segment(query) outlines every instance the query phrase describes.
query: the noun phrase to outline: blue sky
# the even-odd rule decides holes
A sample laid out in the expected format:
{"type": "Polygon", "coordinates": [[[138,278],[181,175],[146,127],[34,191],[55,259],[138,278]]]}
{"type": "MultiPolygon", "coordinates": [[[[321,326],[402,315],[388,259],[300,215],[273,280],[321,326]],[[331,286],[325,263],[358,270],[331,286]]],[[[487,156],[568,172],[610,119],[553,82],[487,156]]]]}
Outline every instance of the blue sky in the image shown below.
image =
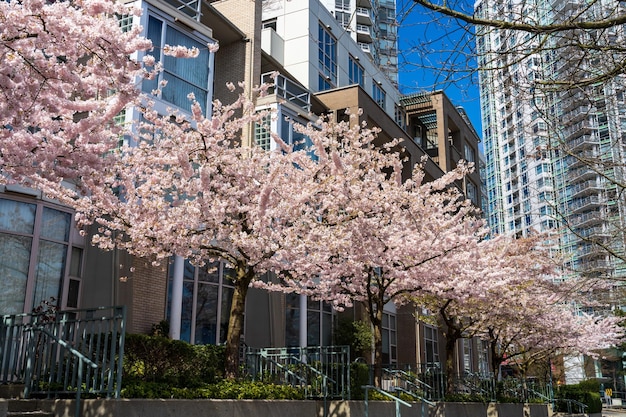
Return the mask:
{"type": "MultiPolygon", "coordinates": [[[[398,29],[399,43],[399,67],[400,71],[399,82],[401,92],[405,94],[423,91],[443,90],[455,105],[463,106],[468,114],[474,126],[481,136],[481,127],[478,82],[476,73],[468,72],[467,69],[475,66],[473,60],[466,55],[473,49],[473,36],[454,22],[447,19],[438,18],[422,7],[414,5],[413,0],[397,0],[398,19],[400,24],[398,29]]],[[[470,7],[469,3],[465,2],[466,7],[470,7]]]]}

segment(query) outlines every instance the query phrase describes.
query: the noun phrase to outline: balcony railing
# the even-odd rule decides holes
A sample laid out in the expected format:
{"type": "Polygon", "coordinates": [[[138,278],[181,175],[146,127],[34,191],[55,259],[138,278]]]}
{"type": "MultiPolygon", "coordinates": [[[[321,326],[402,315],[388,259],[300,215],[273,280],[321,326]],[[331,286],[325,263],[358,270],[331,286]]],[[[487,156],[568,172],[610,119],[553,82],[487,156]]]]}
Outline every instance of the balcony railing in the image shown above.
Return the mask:
{"type": "Polygon", "coordinates": [[[273,83],[274,85],[270,90],[270,94],[273,93],[278,97],[303,109],[310,113],[311,107],[311,95],[309,91],[282,75],[278,75],[275,79],[272,79],[272,73],[266,73],[262,75],[262,83],[273,83]]]}

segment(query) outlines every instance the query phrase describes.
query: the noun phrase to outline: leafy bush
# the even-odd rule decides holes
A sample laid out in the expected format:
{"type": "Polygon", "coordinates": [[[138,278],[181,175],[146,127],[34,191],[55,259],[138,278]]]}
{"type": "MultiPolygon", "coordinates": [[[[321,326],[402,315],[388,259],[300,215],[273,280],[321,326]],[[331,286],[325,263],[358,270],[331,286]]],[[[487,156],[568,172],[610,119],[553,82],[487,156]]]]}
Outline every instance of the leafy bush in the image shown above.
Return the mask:
{"type": "Polygon", "coordinates": [[[491,401],[490,399],[484,396],[477,394],[475,394],[451,393],[453,394],[446,394],[444,400],[444,401],[449,402],[472,402],[487,403],[491,401]]]}
{"type": "Polygon", "coordinates": [[[360,400],[364,399],[364,391],[362,388],[362,386],[370,384],[370,367],[368,364],[364,363],[353,362],[351,365],[350,376],[350,388],[351,398],[356,400],[360,400]]]}
{"type": "Polygon", "coordinates": [[[182,341],[172,340],[162,336],[152,336],[136,334],[130,334],[126,337],[123,369],[124,373],[124,381],[162,382],[181,387],[192,387],[214,382],[222,378],[224,365],[224,348],[213,345],[192,345],[182,341]]]}
{"type": "MultiPolygon", "coordinates": [[[[599,413],[602,409],[601,397],[599,392],[600,386],[599,382],[596,380],[588,380],[577,384],[561,386],[555,391],[556,405],[556,411],[568,412],[568,404],[566,400],[573,400],[581,403],[587,405],[586,413],[599,413]]],[[[574,404],[572,411],[576,411],[576,407],[574,404]]]]}
{"type": "Polygon", "coordinates": [[[268,384],[260,382],[224,380],[218,383],[192,387],[176,387],[164,382],[150,382],[134,381],[125,385],[121,392],[123,398],[138,398],[155,399],[164,398],[187,399],[263,399],[286,400],[304,400],[304,389],[283,385],[268,384]]]}

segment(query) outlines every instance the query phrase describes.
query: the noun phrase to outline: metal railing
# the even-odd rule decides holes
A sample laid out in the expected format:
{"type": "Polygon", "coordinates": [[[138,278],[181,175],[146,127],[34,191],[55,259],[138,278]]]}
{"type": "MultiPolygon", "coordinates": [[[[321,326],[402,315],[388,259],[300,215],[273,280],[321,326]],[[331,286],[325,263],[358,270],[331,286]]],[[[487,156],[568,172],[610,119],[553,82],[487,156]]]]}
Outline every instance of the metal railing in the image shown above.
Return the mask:
{"type": "Polygon", "coordinates": [[[369,391],[372,390],[379,393],[388,398],[395,401],[395,413],[396,417],[401,417],[400,405],[408,406],[409,408],[413,406],[409,403],[395,396],[390,393],[379,388],[371,385],[361,386],[365,391],[365,417],[369,417],[369,391]]]}
{"type": "Polygon", "coordinates": [[[119,398],[121,386],[123,350],[124,345],[126,314],[125,307],[104,307],[100,308],[50,312],[41,314],[4,315],[0,324],[0,383],[25,383],[24,394],[26,398],[33,396],[59,397],[76,394],[77,401],[83,394],[119,398]]]}
{"type": "Polygon", "coordinates": [[[555,404],[561,403],[565,403],[566,407],[566,414],[570,415],[574,414],[574,408],[576,408],[577,414],[585,414],[588,407],[587,405],[578,401],[570,399],[555,399],[555,404]]]}
{"type": "Polygon", "coordinates": [[[321,398],[350,399],[350,369],[349,346],[322,346],[303,348],[270,348],[258,349],[248,348],[246,355],[246,364],[248,375],[256,380],[267,380],[305,388],[305,395],[309,398],[321,398]]]}

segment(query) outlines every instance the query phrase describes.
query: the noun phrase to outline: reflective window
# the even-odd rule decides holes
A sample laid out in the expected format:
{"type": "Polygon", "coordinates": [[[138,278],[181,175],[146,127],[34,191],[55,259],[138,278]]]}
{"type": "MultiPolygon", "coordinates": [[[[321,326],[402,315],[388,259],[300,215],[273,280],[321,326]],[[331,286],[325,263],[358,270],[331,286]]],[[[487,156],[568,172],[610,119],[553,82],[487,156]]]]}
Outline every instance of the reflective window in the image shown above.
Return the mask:
{"type": "MultiPolygon", "coordinates": [[[[63,297],[63,285],[66,280],[68,262],[80,265],[82,261],[82,250],[78,248],[69,252],[72,217],[70,212],[46,205],[41,201],[36,202],[13,200],[3,196],[0,200],[0,274],[3,280],[3,290],[0,294],[0,313],[5,314],[16,314],[30,311],[44,301],[48,301],[53,297],[57,302],[63,297]]],[[[78,296],[80,279],[71,288],[78,296]]],[[[78,307],[77,297],[72,307],[78,307]]],[[[64,303],[59,304],[65,308],[64,303]]]]}
{"type": "Polygon", "coordinates": [[[383,313],[382,328],[382,349],[383,363],[388,364],[395,364],[397,361],[397,337],[396,318],[395,314],[383,313]]]}
{"type": "MultiPolygon", "coordinates": [[[[331,306],[327,303],[307,299],[307,346],[327,346],[331,345],[333,313],[331,306]]],[[[285,342],[286,346],[300,346],[299,340],[300,318],[300,296],[297,294],[286,294],[286,323],[285,342]]]]}
{"type": "Polygon", "coordinates": [[[207,47],[207,40],[202,40],[183,32],[166,20],[155,16],[151,15],[148,17],[147,36],[153,43],[154,49],[151,53],[157,61],[163,63],[163,69],[154,80],[144,80],[142,84],[142,91],[149,93],[159,91],[157,95],[163,100],[189,112],[192,106],[188,96],[191,92],[206,113],[209,97],[209,76],[210,54],[207,47]],[[196,58],[180,58],[164,55],[161,51],[165,45],[175,46],[180,45],[189,48],[196,48],[200,51],[196,58]]]}
{"type": "Polygon", "coordinates": [[[333,88],[337,83],[337,42],[328,29],[320,23],[318,30],[318,64],[320,73],[319,80],[319,88],[321,91],[333,88]]]}
{"type": "MultiPolygon", "coordinates": [[[[195,267],[186,259],[184,270],[183,299],[182,303],[181,332],[180,339],[195,344],[220,344],[225,342],[231,303],[234,290],[231,279],[234,271],[222,261],[216,261],[208,264],[203,267],[195,267]]],[[[170,268],[169,275],[167,313],[169,320],[173,268],[170,268]]]]}
{"type": "Polygon", "coordinates": [[[348,66],[349,74],[349,84],[358,84],[364,88],[364,70],[362,66],[357,62],[356,58],[350,56],[349,61],[349,68],[348,66]]]}
{"type": "Polygon", "coordinates": [[[372,97],[376,103],[384,109],[385,107],[386,98],[386,94],[384,90],[376,83],[374,83],[373,86],[373,92],[372,97]]]}

